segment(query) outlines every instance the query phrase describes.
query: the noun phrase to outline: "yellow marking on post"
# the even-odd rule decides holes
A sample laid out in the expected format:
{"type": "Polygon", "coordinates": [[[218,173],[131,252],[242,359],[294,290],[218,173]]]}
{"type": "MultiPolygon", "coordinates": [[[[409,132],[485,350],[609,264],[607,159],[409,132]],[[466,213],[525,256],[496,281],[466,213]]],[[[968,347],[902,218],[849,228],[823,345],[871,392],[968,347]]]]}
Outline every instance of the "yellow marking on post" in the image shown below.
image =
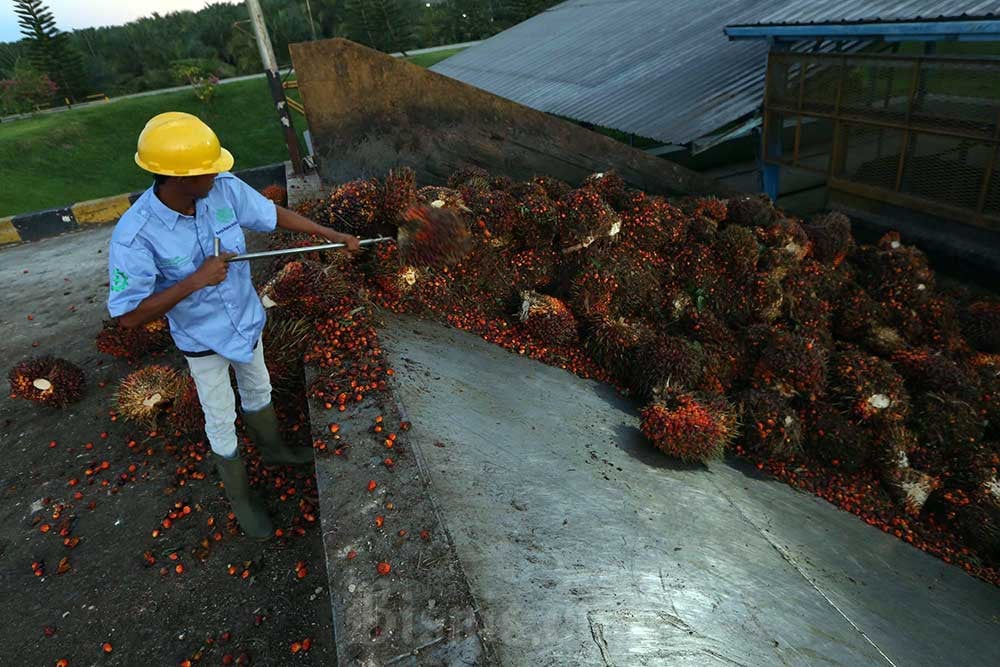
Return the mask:
{"type": "Polygon", "coordinates": [[[117,221],[130,206],[128,194],[80,202],[71,207],[73,214],[78,224],[103,224],[117,221]]]}
{"type": "Polygon", "coordinates": [[[21,238],[17,230],[12,223],[12,216],[10,217],[0,218],[0,245],[4,245],[8,244],[21,242],[21,238]]]}

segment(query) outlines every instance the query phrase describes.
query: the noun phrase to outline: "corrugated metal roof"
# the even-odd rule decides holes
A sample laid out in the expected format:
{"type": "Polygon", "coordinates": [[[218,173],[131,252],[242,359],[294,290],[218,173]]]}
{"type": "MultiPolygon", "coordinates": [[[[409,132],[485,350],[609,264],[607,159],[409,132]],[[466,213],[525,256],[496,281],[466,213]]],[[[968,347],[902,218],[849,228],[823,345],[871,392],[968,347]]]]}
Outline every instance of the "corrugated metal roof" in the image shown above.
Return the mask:
{"type": "MultiPolygon", "coordinates": [[[[773,10],[763,14],[753,22],[738,25],[803,25],[822,23],[851,23],[906,22],[992,18],[1000,17],[1000,1],[996,0],[844,0],[828,3],[811,0],[795,0],[787,3],[773,3],[773,10]]],[[[735,21],[729,25],[737,25],[735,21]]]]}
{"type": "Polygon", "coordinates": [[[875,7],[878,12],[896,17],[911,13],[982,11],[982,7],[997,7],[1000,2],[953,0],[898,0],[894,2],[847,0],[837,3],[818,3],[813,0],[713,0],[569,0],[434,66],[432,70],[536,109],[670,143],[686,144],[754,111],[761,104],[767,45],[756,41],[730,42],[723,33],[724,26],[766,20],[827,20],[840,6],[849,8],[840,18],[867,16],[863,7],[875,7]]]}

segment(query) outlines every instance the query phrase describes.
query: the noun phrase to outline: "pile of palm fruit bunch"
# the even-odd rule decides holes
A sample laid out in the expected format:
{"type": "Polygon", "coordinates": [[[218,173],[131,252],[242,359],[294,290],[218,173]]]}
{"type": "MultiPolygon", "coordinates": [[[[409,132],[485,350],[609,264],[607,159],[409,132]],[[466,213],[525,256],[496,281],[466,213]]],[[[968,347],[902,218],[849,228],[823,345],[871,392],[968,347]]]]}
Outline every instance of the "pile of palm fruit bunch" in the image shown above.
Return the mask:
{"type": "Polygon", "coordinates": [[[165,349],[171,344],[167,319],[163,317],[134,328],[125,328],[116,320],[109,320],[104,322],[101,330],[96,337],[95,342],[97,349],[103,353],[132,361],[143,357],[151,353],[165,349]]]}
{"type": "Polygon", "coordinates": [[[653,446],[684,462],[704,462],[730,454],[796,487],[815,493],[883,530],[988,580],[1000,582],[1000,300],[957,288],[939,286],[925,254],[893,233],[870,245],[856,243],[847,217],[831,212],[805,221],[786,214],[761,196],[662,198],[631,189],[616,173],[594,174],[577,187],[545,176],[518,183],[474,167],[457,172],[443,184],[419,186],[408,171],[341,185],[328,197],[298,209],[325,225],[366,237],[435,222],[407,213],[417,204],[436,209],[464,245],[460,256],[419,257],[383,243],[338,264],[349,288],[306,347],[307,362],[332,370],[311,391],[343,407],[356,387],[375,388],[369,376],[378,365],[370,319],[356,304],[428,317],[477,334],[495,344],[586,377],[611,383],[643,405],[641,427],[653,446]],[[363,330],[367,357],[350,370],[335,362],[349,332],[363,330]]]}

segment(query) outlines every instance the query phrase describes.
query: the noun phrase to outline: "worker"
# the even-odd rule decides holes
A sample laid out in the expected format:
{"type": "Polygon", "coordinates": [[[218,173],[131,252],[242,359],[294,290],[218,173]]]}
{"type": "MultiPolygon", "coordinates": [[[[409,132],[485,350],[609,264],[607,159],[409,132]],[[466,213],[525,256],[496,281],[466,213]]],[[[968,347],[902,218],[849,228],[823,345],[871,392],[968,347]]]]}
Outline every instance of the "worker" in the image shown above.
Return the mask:
{"type": "Polygon", "coordinates": [[[109,312],[125,328],[135,328],[166,315],[174,342],[186,359],[205,415],[205,429],[212,455],[234,513],[247,536],[267,540],[274,530],[262,499],[250,489],[246,469],[239,454],[235,422],[235,398],[228,369],[234,368],[240,396],[244,424],[265,465],[309,465],[313,460],[312,449],[285,445],[271,400],[271,388],[261,337],[267,315],[252,284],[249,262],[226,263],[228,258],[246,250],[243,229],[271,233],[277,226],[290,231],[317,235],[344,244],[351,253],[361,248],[357,238],[320,225],[265,198],[230,172],[235,160],[210,127],[194,115],[168,111],[151,119],[140,134],[134,159],[138,166],[154,175],[154,182],[122,216],[112,233],[109,254],[109,312]],[[224,251],[215,257],[215,239],[224,251]]]}

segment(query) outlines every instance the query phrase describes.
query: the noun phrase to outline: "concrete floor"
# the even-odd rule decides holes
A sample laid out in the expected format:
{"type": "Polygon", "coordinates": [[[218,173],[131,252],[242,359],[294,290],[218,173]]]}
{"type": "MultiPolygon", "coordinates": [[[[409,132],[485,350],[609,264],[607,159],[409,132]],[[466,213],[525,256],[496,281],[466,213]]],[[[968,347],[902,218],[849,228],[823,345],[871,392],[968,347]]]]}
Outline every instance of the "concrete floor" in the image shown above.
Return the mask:
{"type": "Polygon", "coordinates": [[[633,407],[602,386],[511,354],[464,333],[412,318],[392,320],[381,334],[391,363],[397,370],[397,399],[413,420],[412,443],[453,540],[485,624],[484,632],[503,665],[874,665],[1000,665],[1000,591],[869,526],[826,503],[774,481],[758,479],[722,462],[707,468],[678,465],[652,449],[641,437],[633,407]]]}

